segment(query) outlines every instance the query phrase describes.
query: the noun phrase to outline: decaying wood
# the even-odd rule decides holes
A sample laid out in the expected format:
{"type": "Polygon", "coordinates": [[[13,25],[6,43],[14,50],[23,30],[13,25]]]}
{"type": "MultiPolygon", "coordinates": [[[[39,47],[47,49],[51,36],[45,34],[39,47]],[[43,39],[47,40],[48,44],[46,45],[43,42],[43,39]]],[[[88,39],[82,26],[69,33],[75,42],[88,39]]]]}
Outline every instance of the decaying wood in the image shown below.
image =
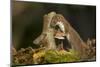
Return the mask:
{"type": "Polygon", "coordinates": [[[53,33],[54,30],[50,27],[50,23],[52,19],[53,16],[57,14],[54,12],[49,13],[48,15],[44,15],[43,29],[42,33],[41,34],[37,39],[33,41],[33,43],[38,44],[40,44],[40,46],[42,42],[42,45],[45,45],[46,49],[55,49],[56,48],[54,39],[53,35],[54,31],[53,33]]]}
{"type": "Polygon", "coordinates": [[[62,22],[63,22],[65,29],[65,31],[66,37],[69,33],[69,37],[68,42],[69,40],[71,47],[72,45],[72,49],[78,52],[81,58],[86,58],[88,53],[88,50],[90,50],[89,45],[88,47],[87,43],[85,43],[77,32],[70,24],[63,16],[64,15],[58,14],[54,13],[56,12],[52,12],[46,15],[44,15],[43,30],[41,35],[33,41],[33,43],[42,45],[46,47],[46,49],[56,49],[55,41],[54,38],[53,33],[54,35],[54,29],[50,27],[50,25],[54,25],[53,20],[56,20],[52,18],[55,16],[59,16],[60,17],[62,22]]]}

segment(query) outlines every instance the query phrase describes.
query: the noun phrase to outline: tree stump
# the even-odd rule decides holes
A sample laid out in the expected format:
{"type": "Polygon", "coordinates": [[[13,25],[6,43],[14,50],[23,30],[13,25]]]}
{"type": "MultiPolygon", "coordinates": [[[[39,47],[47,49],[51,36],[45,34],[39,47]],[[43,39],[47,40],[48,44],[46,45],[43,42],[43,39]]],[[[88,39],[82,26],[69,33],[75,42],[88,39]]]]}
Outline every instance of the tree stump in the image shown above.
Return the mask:
{"type": "Polygon", "coordinates": [[[89,46],[85,43],[77,32],[70,24],[63,16],[64,15],[58,14],[57,14],[54,12],[50,12],[49,14],[45,15],[44,15],[43,30],[40,36],[33,41],[34,45],[35,44],[43,45],[45,48],[45,49],[49,50],[50,49],[56,49],[56,46],[54,38],[54,29],[50,27],[52,26],[49,26],[53,24],[52,21],[52,20],[56,20],[52,18],[56,15],[57,15],[61,17],[63,24],[64,24],[66,37],[67,37],[69,33],[69,38],[67,38],[70,43],[70,45],[71,45],[73,50],[77,51],[80,57],[83,58],[87,58],[87,53],[89,49],[89,46]]]}
{"type": "Polygon", "coordinates": [[[46,15],[44,15],[43,29],[43,30],[40,36],[33,41],[33,43],[37,44],[42,45],[48,50],[49,49],[56,49],[56,47],[53,34],[54,34],[54,31],[50,26],[51,21],[53,16],[57,14],[54,12],[52,12],[46,15]]]}

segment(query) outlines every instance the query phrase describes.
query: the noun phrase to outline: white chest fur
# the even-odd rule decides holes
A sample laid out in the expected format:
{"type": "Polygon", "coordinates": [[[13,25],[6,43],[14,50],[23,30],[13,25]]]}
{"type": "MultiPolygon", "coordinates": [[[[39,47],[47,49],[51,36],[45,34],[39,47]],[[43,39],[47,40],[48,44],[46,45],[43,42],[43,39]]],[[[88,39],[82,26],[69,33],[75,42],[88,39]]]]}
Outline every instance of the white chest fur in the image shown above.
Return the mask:
{"type": "Polygon", "coordinates": [[[61,22],[57,22],[56,26],[57,24],[64,33],[65,33],[65,31],[64,24],[61,22]]]}

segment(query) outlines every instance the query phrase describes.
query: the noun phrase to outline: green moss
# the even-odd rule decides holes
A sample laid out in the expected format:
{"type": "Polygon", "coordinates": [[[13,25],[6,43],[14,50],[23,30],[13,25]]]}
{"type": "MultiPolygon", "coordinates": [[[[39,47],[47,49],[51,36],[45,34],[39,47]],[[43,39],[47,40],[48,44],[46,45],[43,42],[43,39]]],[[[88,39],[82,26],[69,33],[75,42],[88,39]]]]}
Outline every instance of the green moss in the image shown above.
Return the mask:
{"type": "Polygon", "coordinates": [[[55,63],[66,62],[70,62],[79,61],[80,59],[77,54],[78,53],[72,50],[70,50],[70,52],[65,51],[63,50],[59,51],[53,50],[49,50],[47,51],[46,51],[45,55],[45,59],[46,63],[55,63]]]}
{"type": "Polygon", "coordinates": [[[56,50],[46,50],[44,49],[36,51],[33,51],[33,49],[29,48],[28,49],[17,51],[16,55],[13,55],[13,60],[12,58],[13,64],[21,64],[19,65],[24,64],[42,64],[46,63],[44,64],[49,63],[58,63],[67,62],[71,62],[80,61],[79,55],[78,55],[76,51],[72,50],[71,50],[68,52],[64,50],[58,50],[60,51],[56,50]]]}

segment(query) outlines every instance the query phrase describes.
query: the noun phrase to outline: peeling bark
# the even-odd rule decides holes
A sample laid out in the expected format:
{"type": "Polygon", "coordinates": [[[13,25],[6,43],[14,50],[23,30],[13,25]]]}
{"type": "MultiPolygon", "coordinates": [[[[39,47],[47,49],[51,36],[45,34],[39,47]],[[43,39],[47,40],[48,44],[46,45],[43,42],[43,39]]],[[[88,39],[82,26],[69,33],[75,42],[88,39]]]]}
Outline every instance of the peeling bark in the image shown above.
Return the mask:
{"type": "Polygon", "coordinates": [[[45,49],[56,49],[54,38],[53,34],[54,32],[54,30],[50,27],[50,23],[52,19],[53,16],[57,14],[54,12],[49,13],[48,15],[44,15],[43,29],[42,33],[41,34],[38,38],[33,41],[33,43],[38,44],[42,45],[40,44],[43,43],[41,44],[47,48],[45,49]]]}

